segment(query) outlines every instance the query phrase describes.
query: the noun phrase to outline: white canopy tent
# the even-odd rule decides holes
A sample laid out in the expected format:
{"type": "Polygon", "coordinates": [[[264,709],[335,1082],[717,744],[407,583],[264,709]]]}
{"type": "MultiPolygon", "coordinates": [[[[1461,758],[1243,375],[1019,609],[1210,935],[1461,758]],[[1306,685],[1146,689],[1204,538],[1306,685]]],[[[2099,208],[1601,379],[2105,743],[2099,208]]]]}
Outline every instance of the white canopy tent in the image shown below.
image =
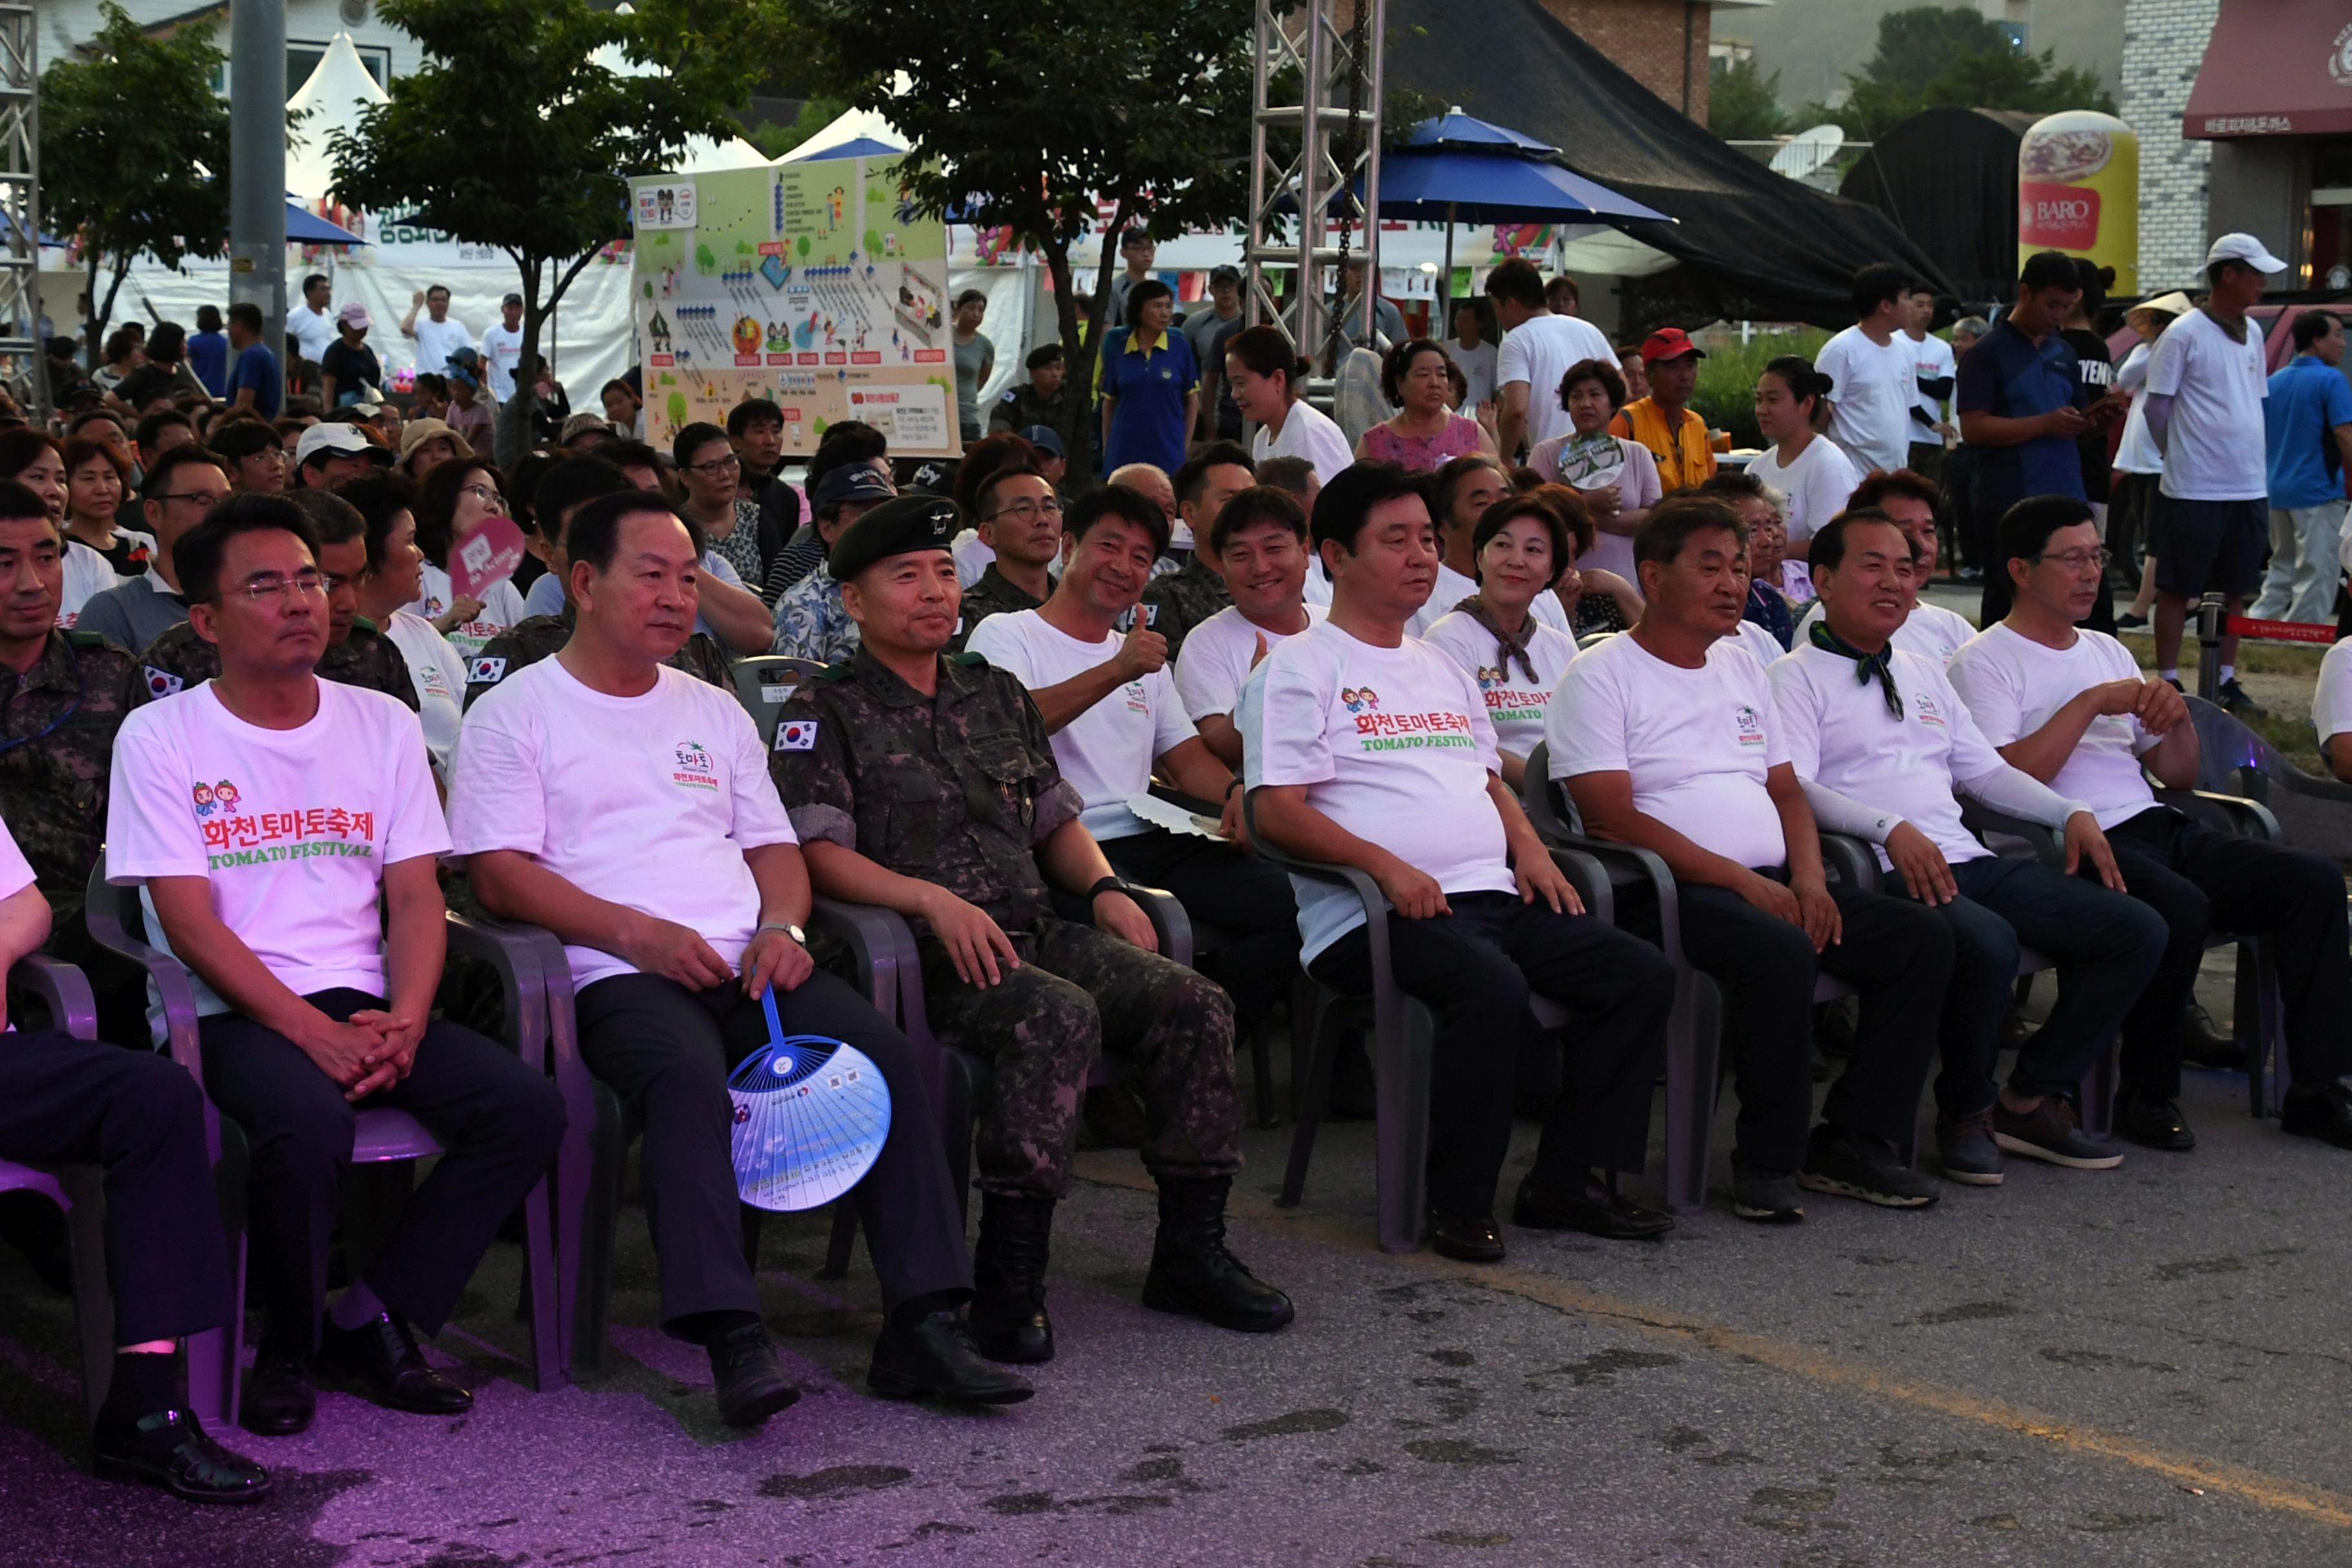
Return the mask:
{"type": "Polygon", "coordinates": [[[317,67],[288,104],[289,124],[285,179],[289,192],[312,204],[325,200],[333,183],[328,144],[336,131],[356,132],[363,110],[388,101],[388,96],[360,59],[348,32],[336,33],[317,67]]]}

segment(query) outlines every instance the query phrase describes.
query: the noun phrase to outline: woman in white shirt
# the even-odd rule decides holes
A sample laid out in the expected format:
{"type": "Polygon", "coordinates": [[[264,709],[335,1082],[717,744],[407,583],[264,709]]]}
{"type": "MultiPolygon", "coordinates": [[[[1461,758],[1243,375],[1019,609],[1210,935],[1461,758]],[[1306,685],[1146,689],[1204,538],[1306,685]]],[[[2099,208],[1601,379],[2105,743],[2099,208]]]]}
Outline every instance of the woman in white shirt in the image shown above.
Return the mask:
{"type": "Polygon", "coordinates": [[[509,516],[498,469],[485,458],[455,458],[436,467],[420,487],[414,510],[417,544],[425,556],[419,597],[403,607],[425,618],[466,657],[475,657],[492,637],[526,617],[522,596],[509,579],[500,579],[478,598],[455,595],[447,563],[464,541],[491,519],[509,516]]]}
{"type": "Polygon", "coordinates": [[[1621,370],[1608,360],[1590,359],[1575,363],[1564,374],[1557,395],[1573,429],[1538,443],[1529,453],[1528,464],[1549,482],[1566,484],[1579,491],[1596,531],[1588,564],[1628,581],[1636,580],[1632,540],[1663,492],[1654,456],[1639,442],[1610,434],[1606,426],[1626,402],[1626,385],[1621,370]]]}
{"type": "Polygon", "coordinates": [[[2142,303],[2126,313],[2126,321],[2141,337],[2115,372],[2114,390],[2131,397],[2130,410],[2113,464],[2118,477],[2110,492],[2107,535],[2118,566],[2128,574],[2139,551],[2145,549],[2145,565],[2133,603],[2116,618],[2118,630],[2147,626],[2155,599],[2158,542],[2153,529],[2164,458],[2148,430],[2145,386],[2155,343],[2189,303],[2185,294],[2175,293],[2142,303]]]}
{"type": "Polygon", "coordinates": [[[446,784],[460,724],[468,674],[465,659],[430,621],[402,607],[421,596],[424,553],[415,542],[416,527],[411,505],[414,488],[396,476],[361,479],[345,487],[341,495],[360,511],[366,524],[367,571],[358,585],[358,610],[394,643],[404,656],[419,701],[420,721],[436,778],[446,784]]]}
{"type": "Polygon", "coordinates": [[[1759,430],[1769,446],[1746,471],[1783,496],[1788,557],[1804,561],[1812,532],[1847,505],[1847,500],[1862,477],[1845,452],[1814,428],[1823,400],[1832,389],[1831,380],[1800,356],[1783,355],[1769,361],[1758,381],[1753,405],[1759,430]]]}
{"type": "Polygon", "coordinates": [[[1227,345],[1224,370],[1233,397],[1245,419],[1260,426],[1253,445],[1253,459],[1261,463],[1273,457],[1297,457],[1310,461],[1320,483],[1327,483],[1355,460],[1346,436],[1331,419],[1298,398],[1298,387],[1307,367],[1286,335],[1277,328],[1262,324],[1236,332],[1227,345]]]}
{"type": "Polygon", "coordinates": [[[1553,689],[1577,651],[1574,642],[1531,613],[1538,597],[1548,595],[1563,560],[1571,558],[1568,530],[1556,508],[1530,496],[1515,496],[1497,501],[1481,517],[1474,534],[1478,588],[1430,626],[1424,639],[1445,654],[1476,681],[1495,729],[1504,783],[1515,793],[1521,788],[1527,757],[1543,739],[1545,715],[1553,689]]]}

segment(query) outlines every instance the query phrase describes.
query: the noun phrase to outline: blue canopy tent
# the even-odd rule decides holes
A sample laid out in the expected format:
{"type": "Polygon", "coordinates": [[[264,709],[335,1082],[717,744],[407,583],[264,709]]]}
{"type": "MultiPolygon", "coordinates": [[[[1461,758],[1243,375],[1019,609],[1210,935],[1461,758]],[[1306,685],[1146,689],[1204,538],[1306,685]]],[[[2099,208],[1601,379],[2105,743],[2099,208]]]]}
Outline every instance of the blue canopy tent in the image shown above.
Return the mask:
{"type": "Polygon", "coordinates": [[[365,245],[370,243],[359,236],[304,208],[296,201],[289,199],[287,204],[286,236],[289,243],[308,245],[365,245]]]}
{"type": "Polygon", "coordinates": [[[905,148],[882,142],[873,137],[860,136],[825,147],[799,158],[786,160],[793,162],[807,162],[866,156],[881,156],[905,153],[905,148]]]}

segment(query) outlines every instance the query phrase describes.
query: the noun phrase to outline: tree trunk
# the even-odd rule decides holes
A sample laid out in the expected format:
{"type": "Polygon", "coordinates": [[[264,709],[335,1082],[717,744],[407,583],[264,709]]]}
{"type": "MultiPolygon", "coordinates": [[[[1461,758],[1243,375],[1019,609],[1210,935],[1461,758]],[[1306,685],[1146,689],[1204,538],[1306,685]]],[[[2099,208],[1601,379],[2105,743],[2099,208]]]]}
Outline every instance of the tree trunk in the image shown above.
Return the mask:
{"type": "Polygon", "coordinates": [[[1081,340],[1078,297],[1075,294],[1068,243],[1056,237],[1047,237],[1043,246],[1055,289],[1057,321],[1066,363],[1063,437],[1073,490],[1095,479],[1095,439],[1100,422],[1096,411],[1096,373],[1117,261],[1116,240],[1129,220],[1129,207],[1122,202],[1106,232],[1094,289],[1087,303],[1086,331],[1081,340]]]}

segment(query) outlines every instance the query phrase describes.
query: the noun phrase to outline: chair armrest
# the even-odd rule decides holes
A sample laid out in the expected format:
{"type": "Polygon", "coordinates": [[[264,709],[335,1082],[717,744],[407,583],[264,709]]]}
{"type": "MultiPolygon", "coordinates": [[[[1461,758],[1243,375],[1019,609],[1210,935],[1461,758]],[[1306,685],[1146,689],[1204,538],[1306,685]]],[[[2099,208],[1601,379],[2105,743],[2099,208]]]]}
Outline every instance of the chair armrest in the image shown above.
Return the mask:
{"type": "Polygon", "coordinates": [[[1188,912],[1171,893],[1160,889],[1129,882],[1129,892],[1152,924],[1160,954],[1190,968],[1193,958],[1193,937],[1188,912]]]}
{"type": "Polygon", "coordinates": [[[1577,893],[1588,914],[1606,924],[1615,924],[1614,888],[1607,868],[1599,858],[1586,852],[1548,846],[1554,862],[1577,893]]]}
{"type": "Polygon", "coordinates": [[[509,1041],[525,1065],[543,1074],[547,1068],[548,1024],[543,968],[540,951],[523,929],[488,919],[472,919],[452,911],[446,916],[448,952],[488,963],[500,978],[509,1041]]]}
{"type": "Polygon", "coordinates": [[[1222,818],[1223,805],[1190,795],[1173,785],[1154,778],[1150,784],[1148,793],[1153,797],[1174,805],[1193,815],[1205,817],[1213,823],[1222,818]]]}
{"type": "Polygon", "coordinates": [[[1963,826],[1981,840],[1992,833],[2021,838],[2029,845],[2035,858],[2054,868],[2063,869],[2066,861],[2063,835],[2056,829],[2003,813],[1969,796],[1959,796],[1963,826]]]}
{"type": "Polygon", "coordinates": [[[2167,789],[2157,791],[2158,800],[2207,824],[2234,835],[2276,843],[2284,837],[2276,816],[2263,804],[2242,797],[2201,790],[2185,791],[2167,789]]]}
{"type": "Polygon", "coordinates": [[[1876,892],[1880,886],[1880,871],[1874,853],[1866,842],[1852,836],[1821,831],[1819,837],[1824,867],[1841,880],[1861,890],[1876,892]]]}
{"type": "Polygon", "coordinates": [[[919,984],[919,966],[910,929],[901,916],[879,906],[852,903],[819,896],[813,900],[811,923],[844,942],[870,1001],[887,1018],[897,1018],[899,1011],[902,973],[914,973],[919,984]]]}
{"type": "Polygon", "coordinates": [[[2352,804],[2352,784],[2333,778],[2307,773],[2298,768],[2264,774],[2268,781],[2298,796],[2328,802],[2352,804]]]}
{"type": "Polygon", "coordinates": [[[173,1060],[203,1084],[202,1057],[197,1030],[197,1009],[191,975],[182,963],[131,933],[121,917],[121,909],[136,899],[132,890],[115,887],[106,880],[103,854],[93,868],[85,900],[85,925],[96,944],[142,967],[159,994],[164,1010],[168,1048],[173,1060]]]}
{"type": "Polygon", "coordinates": [[[80,968],[37,952],[19,960],[7,975],[10,986],[24,990],[39,999],[51,1016],[52,1026],[79,1039],[97,1039],[94,994],[87,978],[80,968]]]}

